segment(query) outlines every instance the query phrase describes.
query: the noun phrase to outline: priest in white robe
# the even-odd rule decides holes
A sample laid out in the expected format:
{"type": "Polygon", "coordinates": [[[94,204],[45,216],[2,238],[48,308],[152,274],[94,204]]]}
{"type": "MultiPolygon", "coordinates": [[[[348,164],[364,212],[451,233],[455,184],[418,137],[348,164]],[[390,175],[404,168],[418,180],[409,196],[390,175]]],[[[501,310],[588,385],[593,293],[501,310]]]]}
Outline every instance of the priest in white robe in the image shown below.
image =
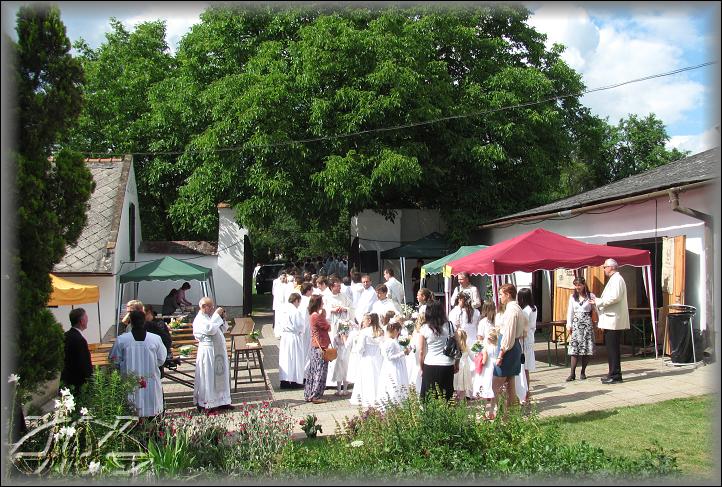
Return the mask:
{"type": "Polygon", "coordinates": [[[160,337],[145,330],[145,316],[143,312],[135,310],[129,313],[131,328],[130,332],[122,334],[117,338],[109,354],[110,362],[116,364],[123,375],[137,375],[139,383],[138,387],[129,395],[129,399],[136,408],[139,417],[150,417],[155,416],[163,412],[163,394],[159,367],[163,365],[166,359],[167,351],[160,337]]]}
{"type": "Polygon", "coordinates": [[[199,408],[212,409],[232,409],[231,403],[229,363],[224,334],[228,327],[225,318],[225,310],[220,307],[213,311],[214,306],[213,299],[204,296],[199,303],[200,310],[193,321],[193,334],[198,342],[194,389],[194,401],[199,408]]]}
{"type": "Polygon", "coordinates": [[[281,383],[281,388],[303,384],[305,363],[307,347],[304,341],[305,334],[307,310],[300,309],[301,297],[299,293],[292,293],[286,306],[285,318],[282,323],[279,347],[279,379],[281,383]]]}
{"type": "Polygon", "coordinates": [[[371,278],[367,273],[361,276],[361,283],[363,288],[358,298],[357,304],[354,308],[356,321],[359,325],[361,323],[365,314],[372,312],[373,304],[378,300],[375,288],[373,288],[371,278]]]}

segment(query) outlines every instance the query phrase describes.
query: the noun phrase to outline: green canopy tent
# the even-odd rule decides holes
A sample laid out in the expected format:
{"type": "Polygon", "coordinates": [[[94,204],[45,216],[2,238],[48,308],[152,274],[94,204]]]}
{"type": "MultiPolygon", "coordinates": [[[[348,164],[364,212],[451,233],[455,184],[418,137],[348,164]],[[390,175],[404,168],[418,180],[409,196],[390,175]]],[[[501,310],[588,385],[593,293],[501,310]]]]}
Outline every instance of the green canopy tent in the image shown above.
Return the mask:
{"type": "MultiPolygon", "coordinates": [[[[212,269],[186,261],[182,261],[169,256],[162,259],[152,261],[135,269],[120,275],[120,284],[118,288],[118,296],[116,304],[116,316],[119,316],[123,289],[125,284],[131,282],[135,283],[134,290],[134,297],[137,298],[138,288],[139,283],[145,281],[184,280],[193,280],[200,281],[203,295],[212,297],[215,303],[215,290],[213,282],[212,269]]],[[[116,336],[118,329],[118,325],[116,325],[116,336]]]]}
{"type": "MultiPolygon", "coordinates": [[[[455,247],[448,242],[444,236],[437,232],[433,232],[425,237],[398,247],[383,251],[380,255],[381,259],[400,259],[401,275],[401,280],[405,291],[405,284],[404,279],[406,268],[406,258],[439,258],[449,253],[455,247]]],[[[404,305],[406,303],[404,291],[404,305]]]]}
{"type": "MultiPolygon", "coordinates": [[[[473,253],[487,247],[486,245],[473,245],[471,246],[462,246],[455,252],[439,259],[424,265],[421,269],[421,284],[424,288],[424,282],[427,275],[434,275],[443,274],[444,267],[447,263],[473,253]]],[[[450,308],[451,277],[444,277],[444,292],[446,299],[447,314],[450,308]]]]}

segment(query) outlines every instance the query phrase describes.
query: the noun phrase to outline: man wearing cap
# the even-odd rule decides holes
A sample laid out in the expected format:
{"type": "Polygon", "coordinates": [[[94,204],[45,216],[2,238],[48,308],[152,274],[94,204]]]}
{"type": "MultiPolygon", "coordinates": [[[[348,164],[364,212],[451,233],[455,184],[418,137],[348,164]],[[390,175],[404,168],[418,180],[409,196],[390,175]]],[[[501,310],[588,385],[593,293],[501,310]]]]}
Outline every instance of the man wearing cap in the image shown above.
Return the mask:
{"type": "Polygon", "coordinates": [[[620,343],[623,330],[630,328],[629,314],[627,300],[626,284],[617,269],[619,264],[613,259],[607,259],[604,263],[603,267],[605,275],[609,278],[601,296],[595,299],[590,299],[590,303],[597,306],[599,313],[599,328],[605,330],[605,342],[607,350],[609,371],[608,376],[601,379],[602,383],[606,384],[621,383],[622,379],[620,356],[620,343]]]}

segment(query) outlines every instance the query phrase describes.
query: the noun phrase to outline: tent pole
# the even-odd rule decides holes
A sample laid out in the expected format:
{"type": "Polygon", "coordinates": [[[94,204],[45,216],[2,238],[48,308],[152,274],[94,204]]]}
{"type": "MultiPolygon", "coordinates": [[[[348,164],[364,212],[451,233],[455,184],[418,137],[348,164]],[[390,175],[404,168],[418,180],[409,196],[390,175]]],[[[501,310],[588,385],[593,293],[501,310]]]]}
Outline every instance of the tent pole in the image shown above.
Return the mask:
{"type": "Polygon", "coordinates": [[[406,299],[405,278],[405,267],[406,261],[405,257],[401,257],[400,261],[401,273],[401,280],[403,292],[402,293],[403,304],[406,304],[406,299]]]}
{"type": "Polygon", "coordinates": [[[651,265],[647,265],[649,266],[645,266],[645,274],[647,278],[648,284],[648,293],[650,305],[650,311],[652,322],[654,339],[655,347],[655,359],[658,359],[657,327],[656,316],[656,308],[654,292],[652,277],[651,272],[651,265]]]}
{"type": "Polygon", "coordinates": [[[116,309],[115,307],[116,312],[115,317],[116,315],[116,339],[118,336],[119,325],[120,315],[120,304],[122,299],[123,287],[123,283],[119,283],[118,290],[118,292],[116,304],[116,309]]]}
{"type": "Polygon", "coordinates": [[[99,335],[99,343],[102,343],[102,332],[101,325],[100,310],[100,306],[99,301],[98,299],[97,305],[98,315],[99,335]]]}

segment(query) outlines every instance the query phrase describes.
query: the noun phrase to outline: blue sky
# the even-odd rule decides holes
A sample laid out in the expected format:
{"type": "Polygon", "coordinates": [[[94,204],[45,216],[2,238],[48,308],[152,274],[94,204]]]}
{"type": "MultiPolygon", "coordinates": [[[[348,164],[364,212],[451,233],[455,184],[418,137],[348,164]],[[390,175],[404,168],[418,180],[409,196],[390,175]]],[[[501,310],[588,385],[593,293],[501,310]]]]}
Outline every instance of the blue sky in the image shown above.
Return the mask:
{"type": "MultiPolygon", "coordinates": [[[[632,84],[584,96],[582,100],[594,113],[614,123],[633,112],[643,116],[653,112],[663,120],[671,137],[670,146],[697,152],[719,145],[719,90],[720,4],[716,2],[563,2],[524,2],[533,13],[529,21],[537,30],[547,34],[549,47],[554,42],[564,44],[567,48],[563,56],[569,65],[582,74],[587,88],[595,88],[712,61],[718,64],[692,71],[632,84]]],[[[173,51],[181,38],[198,19],[208,2],[55,2],[59,7],[71,42],[81,37],[92,47],[100,46],[109,27],[109,17],[116,17],[130,29],[142,21],[166,19],[168,43],[173,51]]],[[[31,2],[3,2],[3,31],[14,37],[15,13],[19,5],[31,2]]]]}

